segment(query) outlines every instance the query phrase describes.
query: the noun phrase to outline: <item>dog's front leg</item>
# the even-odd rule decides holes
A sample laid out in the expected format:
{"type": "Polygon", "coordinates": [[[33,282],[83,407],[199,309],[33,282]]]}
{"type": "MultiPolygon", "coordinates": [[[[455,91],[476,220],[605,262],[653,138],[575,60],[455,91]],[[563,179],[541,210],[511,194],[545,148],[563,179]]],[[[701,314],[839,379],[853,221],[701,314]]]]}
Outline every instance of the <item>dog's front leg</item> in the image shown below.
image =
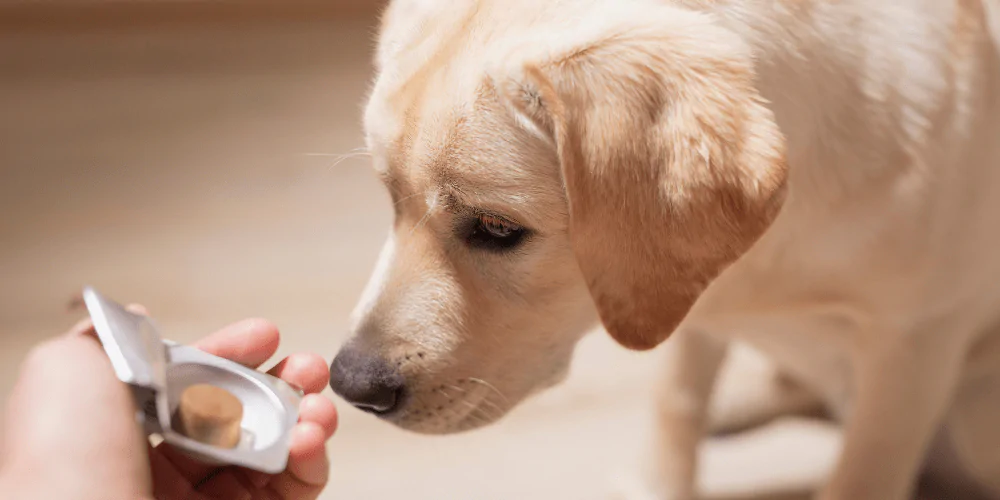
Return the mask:
{"type": "Polygon", "coordinates": [[[664,347],[664,382],[657,387],[658,391],[653,433],[648,457],[643,463],[643,474],[647,498],[662,500],[691,500],[696,497],[697,453],[699,444],[706,432],[710,399],[715,380],[727,351],[727,342],[696,330],[682,329],[676,333],[664,347]]]}
{"type": "Polygon", "coordinates": [[[878,344],[859,347],[856,365],[856,399],[845,430],[844,445],[838,464],[829,482],[819,495],[820,500],[907,500],[912,497],[919,470],[931,440],[947,409],[960,376],[965,350],[959,336],[925,330],[878,344]]]}

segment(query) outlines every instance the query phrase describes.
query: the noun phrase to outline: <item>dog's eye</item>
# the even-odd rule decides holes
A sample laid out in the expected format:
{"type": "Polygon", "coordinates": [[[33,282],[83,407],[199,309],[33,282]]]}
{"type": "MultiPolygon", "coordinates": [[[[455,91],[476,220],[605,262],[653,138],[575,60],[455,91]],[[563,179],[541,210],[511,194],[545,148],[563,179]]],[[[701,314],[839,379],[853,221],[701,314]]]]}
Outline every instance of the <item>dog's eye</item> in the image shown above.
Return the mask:
{"type": "Polygon", "coordinates": [[[467,239],[469,245],[481,249],[495,251],[502,251],[511,249],[521,243],[527,233],[526,229],[512,222],[497,216],[488,214],[481,214],[476,217],[467,239]]]}

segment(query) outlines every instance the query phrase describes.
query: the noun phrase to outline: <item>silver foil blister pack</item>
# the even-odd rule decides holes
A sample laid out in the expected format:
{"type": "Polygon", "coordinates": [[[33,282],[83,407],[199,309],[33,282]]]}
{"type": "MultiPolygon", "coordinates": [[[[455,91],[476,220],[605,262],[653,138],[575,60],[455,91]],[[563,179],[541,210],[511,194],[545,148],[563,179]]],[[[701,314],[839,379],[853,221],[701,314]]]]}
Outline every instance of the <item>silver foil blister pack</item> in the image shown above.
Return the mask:
{"type": "Polygon", "coordinates": [[[138,408],[137,417],[147,435],[156,435],[175,448],[203,462],[219,465],[237,465],[272,474],[284,471],[287,462],[291,433],[298,419],[298,410],[302,392],[277,378],[243,366],[232,361],[163,339],[150,317],[133,313],[88,287],[84,290],[83,297],[97,333],[118,378],[131,388],[138,408]],[[234,448],[220,448],[193,440],[176,431],[171,422],[181,395],[186,388],[198,384],[208,384],[227,390],[239,399],[243,406],[240,441],[234,448]]]}

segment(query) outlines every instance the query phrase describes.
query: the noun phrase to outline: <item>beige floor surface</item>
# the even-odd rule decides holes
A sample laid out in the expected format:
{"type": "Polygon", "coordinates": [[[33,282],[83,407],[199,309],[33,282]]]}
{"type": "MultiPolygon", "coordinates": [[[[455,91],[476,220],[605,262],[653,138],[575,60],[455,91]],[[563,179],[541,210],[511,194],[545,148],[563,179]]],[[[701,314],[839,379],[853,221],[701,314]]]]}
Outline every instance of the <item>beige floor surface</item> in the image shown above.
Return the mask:
{"type": "MultiPolygon", "coordinates": [[[[9,391],[18,363],[31,344],[68,326],[81,315],[66,308],[83,284],[91,284],[119,300],[145,303],[172,339],[191,340],[227,322],[251,315],[268,317],[284,330],[284,352],[313,349],[330,359],[345,337],[346,317],[368,274],[391,217],[389,202],[363,158],[334,162],[334,156],[360,147],[359,108],[370,73],[367,56],[373,29],[365,22],[314,21],[304,22],[178,25],[68,33],[0,33],[0,397],[9,391]]],[[[646,433],[647,399],[653,356],[628,353],[597,333],[583,342],[569,382],[525,404],[502,423],[484,430],[447,438],[410,435],[342,405],[342,427],[332,446],[334,480],[324,499],[602,499],[618,476],[631,469],[646,433]]],[[[800,491],[825,473],[839,444],[836,431],[812,422],[788,422],[745,437],[713,441],[705,447],[702,481],[711,498],[784,498],[780,493],[800,491]]]]}

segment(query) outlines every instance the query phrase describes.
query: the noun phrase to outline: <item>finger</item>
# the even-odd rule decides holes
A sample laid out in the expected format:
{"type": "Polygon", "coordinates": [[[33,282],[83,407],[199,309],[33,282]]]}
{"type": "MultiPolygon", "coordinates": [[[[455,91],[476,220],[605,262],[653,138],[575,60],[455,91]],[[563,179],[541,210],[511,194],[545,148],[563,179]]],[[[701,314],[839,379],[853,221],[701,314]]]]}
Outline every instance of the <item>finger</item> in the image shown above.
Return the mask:
{"type": "Polygon", "coordinates": [[[135,314],[149,317],[150,315],[148,309],[143,305],[135,303],[131,303],[126,306],[127,310],[135,314]]]}
{"type": "Polygon", "coordinates": [[[242,474],[236,469],[227,469],[212,477],[198,487],[198,492],[210,498],[224,499],[229,500],[251,500],[253,495],[251,487],[241,476],[242,474]]]}
{"type": "MultiPolygon", "coordinates": [[[[320,426],[324,432],[325,439],[329,440],[336,431],[338,424],[338,413],[333,402],[326,398],[317,394],[309,394],[304,397],[299,407],[299,422],[311,422],[320,426]]],[[[272,476],[258,471],[244,470],[247,481],[256,488],[261,488],[270,481],[272,476]]]]}
{"type": "Polygon", "coordinates": [[[131,479],[133,487],[139,488],[148,483],[148,466],[145,460],[143,436],[135,419],[135,405],[127,387],[117,379],[105,354],[97,344],[85,337],[58,337],[35,347],[23,363],[20,375],[8,404],[8,416],[6,424],[7,453],[16,463],[41,465],[47,470],[60,471],[54,477],[68,486],[83,473],[90,479],[81,483],[98,484],[121,484],[122,477],[131,479]],[[80,463],[92,464],[85,471],[79,468],[80,463]],[[92,462],[94,456],[105,457],[97,463],[92,462]],[[69,423],[66,415],[72,416],[69,423]]]}
{"type": "Polygon", "coordinates": [[[320,355],[309,353],[292,354],[280,362],[267,373],[279,378],[301,389],[307,394],[318,393],[325,388],[329,380],[329,368],[325,360],[320,355]]]}
{"type": "Polygon", "coordinates": [[[322,486],[327,482],[329,475],[329,463],[325,448],[326,438],[325,431],[317,424],[310,422],[303,422],[296,426],[292,434],[287,471],[304,484],[322,486]]]}
{"type": "MultiPolygon", "coordinates": [[[[308,387],[308,392],[320,392],[316,388],[320,385],[324,387],[328,378],[328,371],[325,361],[317,355],[305,354],[297,354],[286,358],[267,373],[284,379],[294,385],[308,387]]],[[[315,393],[304,396],[299,407],[299,422],[311,422],[317,424],[323,429],[326,439],[332,436],[338,425],[338,413],[333,402],[315,393]]],[[[270,480],[271,476],[257,471],[246,471],[248,481],[259,489],[270,480]]]]}
{"type": "Polygon", "coordinates": [[[202,498],[200,494],[194,491],[192,484],[176,469],[174,465],[161,454],[156,452],[150,445],[148,450],[154,497],[158,500],[174,500],[202,498]]]}
{"type": "Polygon", "coordinates": [[[317,424],[309,422],[304,422],[296,426],[293,433],[288,465],[285,472],[274,479],[269,486],[280,498],[289,499],[297,499],[316,498],[327,482],[329,477],[329,461],[326,454],[324,430],[317,424]]]}
{"type": "Polygon", "coordinates": [[[300,415],[299,417],[301,422],[311,422],[317,424],[323,429],[325,438],[330,439],[336,431],[338,424],[338,413],[333,402],[326,398],[317,394],[311,394],[304,397],[300,405],[300,415]]]}
{"type": "Polygon", "coordinates": [[[262,489],[270,482],[274,475],[246,468],[240,468],[238,473],[242,473],[245,483],[251,485],[255,491],[262,489]]]}
{"type": "Polygon", "coordinates": [[[248,319],[227,326],[213,334],[195,343],[194,347],[214,355],[228,359],[252,368],[256,368],[273,356],[279,346],[280,336],[278,329],[271,323],[262,319],[248,319]]]}
{"type": "Polygon", "coordinates": [[[150,461],[164,461],[170,464],[177,473],[182,477],[184,481],[191,485],[196,485],[217,470],[217,466],[208,465],[193,458],[176,449],[167,443],[163,442],[156,446],[150,453],[151,456],[150,461]],[[153,458],[155,454],[157,458],[153,458]]]}
{"type": "Polygon", "coordinates": [[[233,484],[234,481],[240,484],[242,488],[255,493],[260,493],[271,481],[276,476],[251,469],[240,467],[230,467],[210,477],[199,489],[207,494],[213,494],[209,492],[216,492],[226,484],[233,484]]]}

